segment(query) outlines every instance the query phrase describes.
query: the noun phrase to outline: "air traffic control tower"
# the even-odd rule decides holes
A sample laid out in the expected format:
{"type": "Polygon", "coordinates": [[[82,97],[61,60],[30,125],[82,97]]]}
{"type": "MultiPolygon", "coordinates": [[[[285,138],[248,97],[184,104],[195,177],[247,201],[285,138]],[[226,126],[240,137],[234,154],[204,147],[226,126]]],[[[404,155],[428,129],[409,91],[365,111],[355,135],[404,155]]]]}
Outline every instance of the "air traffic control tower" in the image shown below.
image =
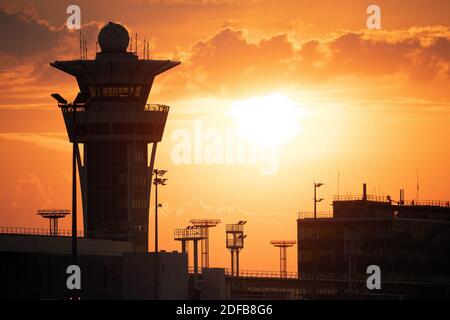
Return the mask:
{"type": "Polygon", "coordinates": [[[111,22],[102,28],[97,39],[101,49],[94,60],[56,61],[49,65],[75,77],[80,91],[73,102],[68,102],[58,94],[54,94],[62,111],[70,142],[76,144],[76,151],[81,187],[85,236],[98,239],[130,241],[136,251],[148,252],[149,208],[150,190],[157,143],[161,141],[169,110],[169,106],[146,104],[155,77],[179,64],[179,61],[140,59],[136,53],[127,51],[130,40],[128,32],[122,25],[111,22]],[[82,153],[78,147],[78,143],[83,145],[82,153]],[[147,151],[152,143],[151,152],[147,151]]]}

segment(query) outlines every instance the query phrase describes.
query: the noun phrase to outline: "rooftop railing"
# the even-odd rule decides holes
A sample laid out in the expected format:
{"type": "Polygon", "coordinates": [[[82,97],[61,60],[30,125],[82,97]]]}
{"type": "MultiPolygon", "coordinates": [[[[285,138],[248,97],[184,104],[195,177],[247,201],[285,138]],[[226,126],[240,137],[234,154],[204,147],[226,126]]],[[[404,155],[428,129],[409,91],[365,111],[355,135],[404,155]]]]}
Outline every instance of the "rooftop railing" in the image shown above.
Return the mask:
{"type": "MultiPolygon", "coordinates": [[[[170,108],[170,106],[159,104],[146,104],[144,107],[144,111],[155,112],[165,112],[165,113],[169,112],[170,108]]],[[[69,104],[59,104],[59,107],[62,109],[63,113],[69,113],[74,111],[74,109],[75,105],[69,104]]],[[[84,104],[77,104],[76,107],[76,111],[78,112],[82,112],[86,111],[86,105],[84,104]]]]}
{"type": "Polygon", "coordinates": [[[359,195],[335,195],[333,200],[336,201],[360,201],[365,199],[365,200],[369,201],[380,202],[388,203],[392,202],[386,197],[388,196],[382,196],[368,195],[364,197],[365,196],[359,195]]]}
{"type": "Polygon", "coordinates": [[[143,109],[146,111],[166,112],[169,112],[170,107],[166,105],[158,104],[146,104],[145,108],[143,109]]]}
{"type": "Polygon", "coordinates": [[[244,228],[244,225],[242,224],[227,224],[225,230],[226,228],[226,232],[243,232],[244,228]]]}
{"type": "MultiPolygon", "coordinates": [[[[298,215],[298,219],[310,219],[314,218],[314,212],[299,212],[298,215]]],[[[316,217],[319,218],[333,218],[333,212],[329,211],[324,211],[326,212],[317,212],[316,217]]]]}
{"type": "Polygon", "coordinates": [[[184,240],[188,241],[191,240],[201,240],[206,238],[206,228],[191,226],[190,227],[181,229],[175,229],[174,232],[174,239],[177,240],[183,241],[184,240]]]}
{"type": "Polygon", "coordinates": [[[405,202],[400,205],[417,206],[431,206],[446,207],[450,207],[450,201],[430,200],[421,200],[417,201],[411,200],[409,201],[403,201],[405,202]]]}
{"type": "MultiPolygon", "coordinates": [[[[305,273],[298,274],[297,272],[290,272],[282,273],[278,271],[250,270],[239,270],[239,277],[244,278],[267,279],[287,279],[305,281],[321,281],[344,282],[348,282],[348,275],[343,273],[305,273]]],[[[434,276],[426,276],[418,274],[416,275],[407,275],[398,274],[394,275],[386,275],[384,281],[386,283],[420,284],[439,283],[450,283],[450,277],[438,275],[434,276]]],[[[366,275],[352,275],[352,282],[360,282],[364,283],[368,280],[366,275]]],[[[226,267],[225,272],[226,276],[231,277],[231,270],[226,267]]],[[[189,273],[193,274],[195,270],[191,267],[189,267],[189,273]]]]}
{"type": "MultiPolygon", "coordinates": [[[[271,278],[275,279],[279,278],[292,279],[297,279],[299,274],[295,272],[291,272],[281,273],[279,271],[275,271],[253,270],[240,270],[239,273],[239,277],[250,278],[267,278],[267,279],[271,278]]],[[[231,271],[231,269],[227,268],[225,268],[225,275],[228,276],[232,276],[231,271]]],[[[189,266],[188,270],[190,274],[194,274],[194,268],[189,266]]],[[[201,267],[198,272],[201,273],[201,267]]]]}
{"type": "MultiPolygon", "coordinates": [[[[58,230],[56,234],[52,234],[54,232],[47,228],[37,228],[17,227],[0,227],[0,234],[23,235],[49,236],[68,237],[72,236],[72,231],[70,230],[58,230]]],[[[80,231],[77,232],[77,237],[84,237],[84,232],[80,230],[80,231]]]]}
{"type": "Polygon", "coordinates": [[[450,207],[450,201],[434,200],[408,200],[401,202],[403,203],[399,203],[388,198],[388,196],[380,196],[368,195],[365,197],[361,195],[340,195],[338,196],[334,196],[334,201],[360,201],[365,200],[369,201],[387,203],[391,203],[408,206],[427,206],[446,207],[450,207]]]}
{"type": "MultiPolygon", "coordinates": [[[[250,278],[265,278],[270,279],[268,278],[276,279],[280,278],[287,279],[297,279],[298,277],[298,273],[294,272],[284,272],[282,273],[278,271],[274,271],[254,270],[240,270],[239,273],[239,277],[250,278]]],[[[226,276],[232,276],[231,271],[230,269],[225,269],[225,272],[226,276]]]]}

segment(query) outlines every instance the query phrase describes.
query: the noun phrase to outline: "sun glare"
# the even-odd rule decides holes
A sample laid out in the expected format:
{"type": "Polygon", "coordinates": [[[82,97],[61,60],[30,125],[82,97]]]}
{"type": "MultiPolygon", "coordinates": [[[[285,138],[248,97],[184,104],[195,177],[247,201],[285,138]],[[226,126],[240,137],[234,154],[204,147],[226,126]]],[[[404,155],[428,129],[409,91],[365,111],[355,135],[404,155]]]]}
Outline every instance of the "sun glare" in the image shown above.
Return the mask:
{"type": "Polygon", "coordinates": [[[295,107],[292,101],[282,94],[275,93],[265,96],[252,98],[236,102],[229,113],[235,118],[237,126],[237,132],[239,136],[256,145],[265,147],[279,145],[286,142],[299,132],[299,109],[295,107]]]}

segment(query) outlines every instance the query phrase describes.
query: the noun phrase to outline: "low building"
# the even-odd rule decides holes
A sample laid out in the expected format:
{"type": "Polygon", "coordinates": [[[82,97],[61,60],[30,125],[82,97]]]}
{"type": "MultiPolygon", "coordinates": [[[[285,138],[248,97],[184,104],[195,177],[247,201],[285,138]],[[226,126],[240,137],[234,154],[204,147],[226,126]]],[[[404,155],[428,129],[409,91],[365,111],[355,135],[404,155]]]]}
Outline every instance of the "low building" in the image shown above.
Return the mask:
{"type": "Polygon", "coordinates": [[[435,298],[450,297],[450,207],[449,202],[427,201],[418,202],[401,200],[396,203],[389,197],[384,198],[366,195],[364,185],[362,197],[337,197],[333,203],[333,215],[313,217],[303,216],[298,218],[298,272],[300,278],[309,278],[319,281],[326,278],[332,278],[346,282],[346,289],[326,285],[313,294],[317,296],[321,292],[325,295],[348,294],[352,295],[373,293],[395,295],[399,297],[424,298],[431,297],[435,298]],[[379,266],[381,273],[382,290],[369,290],[366,285],[367,269],[371,265],[379,266]]]}
{"type": "MultiPolygon", "coordinates": [[[[81,270],[81,289],[76,295],[81,299],[156,299],[188,299],[188,275],[187,258],[185,254],[174,252],[169,253],[161,252],[157,254],[153,253],[134,252],[131,242],[79,238],[77,263],[81,270]]],[[[69,276],[66,272],[68,266],[73,264],[71,253],[71,237],[16,234],[0,234],[0,282],[2,286],[0,293],[0,299],[68,299],[74,294],[66,287],[66,281],[69,276]]]]}

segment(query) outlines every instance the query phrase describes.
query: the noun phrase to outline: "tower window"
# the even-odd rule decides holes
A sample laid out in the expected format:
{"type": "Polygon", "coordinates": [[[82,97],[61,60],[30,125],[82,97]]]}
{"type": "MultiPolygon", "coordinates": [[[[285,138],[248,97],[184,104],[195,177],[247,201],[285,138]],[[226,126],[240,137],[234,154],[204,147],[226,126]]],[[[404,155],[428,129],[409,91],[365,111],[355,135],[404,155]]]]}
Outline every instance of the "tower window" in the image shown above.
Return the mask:
{"type": "Polygon", "coordinates": [[[96,88],[94,86],[90,86],[89,89],[89,91],[91,98],[95,98],[96,96],[96,88]]]}
{"type": "Polygon", "coordinates": [[[136,89],[135,93],[135,97],[139,97],[141,92],[141,86],[137,86],[136,89]]]}
{"type": "Polygon", "coordinates": [[[140,86],[88,86],[90,98],[111,97],[125,98],[128,97],[139,97],[143,88],[140,86]]]}

